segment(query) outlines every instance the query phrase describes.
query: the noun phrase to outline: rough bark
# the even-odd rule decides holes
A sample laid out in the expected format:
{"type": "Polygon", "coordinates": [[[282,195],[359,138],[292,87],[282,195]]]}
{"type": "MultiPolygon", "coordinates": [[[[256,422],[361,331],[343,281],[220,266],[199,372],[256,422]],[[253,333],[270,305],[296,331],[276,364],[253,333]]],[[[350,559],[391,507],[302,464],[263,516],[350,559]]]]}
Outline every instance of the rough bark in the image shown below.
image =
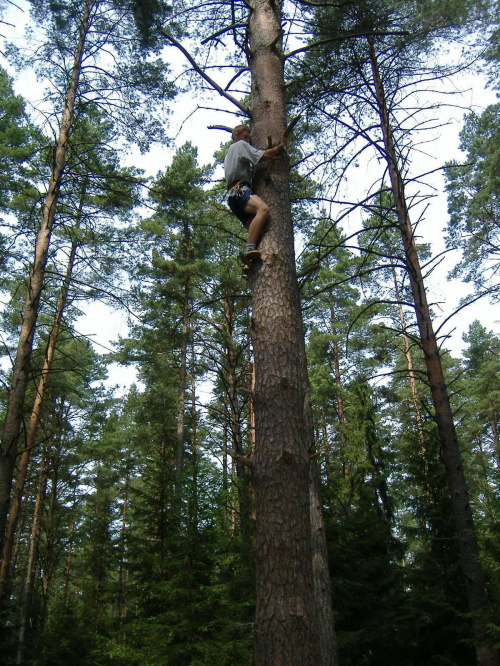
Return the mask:
{"type": "Polygon", "coordinates": [[[499,666],[500,662],[498,651],[487,645],[487,618],[491,612],[469,498],[462,460],[446,383],[444,377],[438,343],[433,327],[417,250],[405,197],[403,180],[398,165],[397,157],[382,80],[379,71],[373,38],[369,37],[368,44],[374,84],[383,135],[384,145],[399,226],[401,232],[421,343],[434,407],[441,445],[441,453],[446,472],[460,550],[462,569],[466,586],[468,605],[472,618],[472,628],[476,646],[476,658],[479,666],[499,666]]]}
{"type": "MultiPolygon", "coordinates": [[[[305,416],[308,409],[308,387],[305,372],[305,347],[299,291],[295,273],[294,249],[289,180],[289,162],[286,154],[281,154],[269,170],[255,181],[257,192],[270,207],[270,216],[261,242],[262,262],[250,275],[253,311],[251,326],[256,376],[254,396],[256,441],[252,460],[256,510],[256,571],[257,601],[255,627],[255,653],[257,665],[315,666],[322,663],[319,647],[312,551],[310,485],[310,457],[313,452],[311,421],[305,416]]],[[[255,0],[249,21],[252,97],[253,143],[258,147],[267,147],[269,135],[276,144],[285,132],[285,106],[280,5],[268,0],[255,0]]],[[[334,645],[326,649],[334,652],[334,645]]]]}
{"type": "Polygon", "coordinates": [[[12,482],[18,450],[18,445],[23,417],[25,393],[28,381],[30,362],[41,293],[43,286],[49,243],[60,190],[61,177],[64,169],[69,135],[80,74],[85,42],[89,25],[90,12],[96,0],[86,0],[84,8],[74,62],[69,81],[59,134],[55,150],[54,163],[46,197],[44,202],[40,229],[37,236],[33,266],[29,280],[20,333],[13,369],[6,416],[0,449],[0,545],[3,550],[3,542],[9,506],[12,482]]]}

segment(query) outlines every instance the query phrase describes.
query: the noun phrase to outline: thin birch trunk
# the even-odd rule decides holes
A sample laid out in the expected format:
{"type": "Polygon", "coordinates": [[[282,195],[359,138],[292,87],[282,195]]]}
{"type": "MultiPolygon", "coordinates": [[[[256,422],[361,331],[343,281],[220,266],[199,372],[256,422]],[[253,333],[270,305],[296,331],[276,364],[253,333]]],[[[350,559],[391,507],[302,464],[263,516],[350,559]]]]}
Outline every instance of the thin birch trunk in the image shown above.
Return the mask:
{"type": "Polygon", "coordinates": [[[404,192],[404,185],[398,165],[397,157],[382,80],[379,71],[373,37],[367,38],[372,72],[392,190],[405,252],[407,269],[414,301],[418,327],[434,406],[441,444],[441,453],[447,476],[460,549],[462,567],[467,593],[468,605],[472,618],[472,629],[475,642],[477,662],[479,666],[498,666],[500,662],[498,651],[486,644],[488,640],[487,619],[491,612],[469,498],[454,421],[447,388],[443,373],[439,348],[433,327],[417,250],[404,192]]]}
{"type": "Polygon", "coordinates": [[[248,438],[250,445],[250,449],[248,455],[251,455],[255,448],[255,406],[254,402],[255,380],[255,365],[250,359],[248,362],[249,367],[248,378],[248,403],[247,410],[248,432],[248,438]]]}
{"type": "Polygon", "coordinates": [[[60,130],[56,146],[52,173],[44,203],[41,223],[36,242],[33,266],[29,280],[20,333],[13,369],[5,423],[0,448],[0,544],[2,551],[13,478],[23,417],[25,395],[29,376],[31,355],[39,307],[40,297],[43,285],[50,238],[60,192],[61,179],[65,163],[70,128],[72,121],[85,43],[89,28],[90,14],[96,0],[86,0],[83,11],[75,57],[68,86],[60,130]]]}
{"type": "MultiPolygon", "coordinates": [[[[123,608],[122,613],[122,622],[125,627],[125,620],[127,619],[128,609],[127,597],[125,595],[123,608]]],[[[127,589],[129,585],[129,570],[127,567],[125,574],[125,589],[127,589]]],[[[126,642],[126,633],[125,628],[122,635],[122,645],[125,646],[126,642]]]]}
{"type": "Polygon", "coordinates": [[[231,535],[234,537],[236,534],[237,503],[237,497],[236,474],[235,458],[231,456],[231,510],[230,514],[231,530],[231,535]]]}
{"type": "MultiPolygon", "coordinates": [[[[409,376],[412,401],[414,407],[420,453],[422,458],[424,471],[424,487],[430,506],[435,504],[429,484],[429,463],[422,417],[412,357],[404,312],[401,301],[399,287],[395,270],[392,270],[396,297],[398,304],[399,315],[403,336],[404,353],[407,364],[408,376],[409,376]]],[[[422,534],[422,545],[427,551],[428,545],[428,528],[425,519],[420,519],[420,527],[422,534]]]]}
{"type": "MultiPolygon", "coordinates": [[[[249,444],[247,454],[247,458],[251,457],[255,448],[255,405],[254,401],[255,383],[255,364],[253,363],[249,339],[248,350],[248,391],[247,414],[247,428],[248,426],[247,436],[249,444]]],[[[251,475],[250,475],[248,487],[250,510],[250,518],[254,526],[256,521],[255,506],[255,495],[253,486],[251,482],[251,475]]]]}

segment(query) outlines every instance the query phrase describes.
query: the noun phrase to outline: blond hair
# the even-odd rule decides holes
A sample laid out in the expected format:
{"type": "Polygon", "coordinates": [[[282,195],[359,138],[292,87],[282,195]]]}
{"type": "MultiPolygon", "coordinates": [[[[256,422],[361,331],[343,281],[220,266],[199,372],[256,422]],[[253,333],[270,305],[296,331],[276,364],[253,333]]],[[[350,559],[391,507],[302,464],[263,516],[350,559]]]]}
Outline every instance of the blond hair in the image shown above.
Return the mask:
{"type": "Polygon", "coordinates": [[[243,131],[247,131],[250,132],[250,128],[246,125],[241,124],[235,127],[232,131],[232,138],[234,142],[238,136],[240,136],[243,131]]]}

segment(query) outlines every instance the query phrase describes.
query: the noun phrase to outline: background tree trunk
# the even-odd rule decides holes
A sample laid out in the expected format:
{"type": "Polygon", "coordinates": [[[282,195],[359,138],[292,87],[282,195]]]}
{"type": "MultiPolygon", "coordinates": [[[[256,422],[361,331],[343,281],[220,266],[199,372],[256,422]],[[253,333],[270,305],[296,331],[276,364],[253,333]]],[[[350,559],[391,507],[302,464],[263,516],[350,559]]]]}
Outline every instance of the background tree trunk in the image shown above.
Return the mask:
{"type": "Polygon", "coordinates": [[[23,663],[24,653],[26,642],[26,635],[30,618],[35,581],[36,568],[41,526],[41,516],[45,499],[47,480],[47,469],[46,454],[44,453],[42,457],[39,473],[38,488],[32,526],[30,543],[25,582],[23,587],[22,596],[22,602],[20,610],[20,618],[16,662],[17,666],[23,663]]]}
{"type": "Polygon", "coordinates": [[[472,614],[472,625],[478,666],[499,666],[500,660],[497,649],[484,645],[488,638],[486,619],[490,611],[490,607],[469,498],[462,460],[446,383],[444,378],[438,344],[433,327],[417,250],[405,198],[403,181],[399,170],[382,80],[380,76],[373,38],[368,37],[370,59],[393,195],[404,247],[407,268],[413,297],[420,336],[441,444],[441,453],[447,476],[456,528],[460,546],[461,561],[466,587],[469,610],[472,614]]]}
{"type": "Polygon", "coordinates": [[[26,446],[21,457],[15,490],[11,503],[6,534],[4,544],[0,569],[0,609],[3,602],[6,581],[8,576],[17,521],[25,484],[32,451],[35,443],[35,437],[40,417],[41,408],[44,400],[45,389],[51,369],[53,359],[62,321],[62,317],[67,301],[72,272],[76,254],[77,244],[75,240],[72,244],[66,274],[60,296],[52,329],[48,341],[41,375],[31,415],[26,441],[26,446]]]}
{"type": "Polygon", "coordinates": [[[243,540],[247,548],[251,548],[250,509],[250,503],[247,470],[243,458],[245,454],[243,446],[243,436],[241,426],[241,412],[237,389],[237,358],[234,350],[233,327],[233,319],[227,291],[224,296],[224,314],[227,339],[225,354],[227,362],[227,368],[225,380],[226,384],[227,407],[232,438],[232,450],[235,462],[239,503],[240,527],[243,540]]]}
{"type": "Polygon", "coordinates": [[[81,69],[81,65],[85,42],[89,26],[90,13],[95,1],[86,0],[84,8],[74,62],[68,86],[60,130],[56,146],[52,173],[43,207],[42,220],[36,243],[33,266],[29,281],[17,350],[12,376],[6,416],[0,450],[0,545],[2,549],[9,506],[12,480],[18,451],[18,442],[23,418],[25,394],[29,375],[31,355],[41,293],[43,286],[49,243],[60,190],[61,178],[65,163],[68,141],[81,69]]]}

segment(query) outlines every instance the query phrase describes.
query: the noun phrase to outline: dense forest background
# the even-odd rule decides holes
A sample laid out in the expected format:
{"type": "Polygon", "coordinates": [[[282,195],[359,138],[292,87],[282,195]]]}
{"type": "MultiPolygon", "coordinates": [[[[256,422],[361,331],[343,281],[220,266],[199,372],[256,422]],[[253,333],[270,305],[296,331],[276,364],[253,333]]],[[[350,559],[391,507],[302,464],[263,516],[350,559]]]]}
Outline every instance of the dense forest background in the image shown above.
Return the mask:
{"type": "MultiPolygon", "coordinates": [[[[248,93],[245,30],[247,2],[166,3],[101,0],[16,3],[5,0],[0,5],[6,34],[17,21],[30,31],[22,46],[4,43],[0,76],[0,270],[2,365],[0,393],[3,432],[0,477],[2,564],[0,572],[0,663],[44,665],[237,666],[253,663],[255,498],[249,462],[255,446],[251,294],[239,258],[245,231],[227,209],[219,165],[229,144],[225,130],[212,163],[200,164],[197,150],[212,123],[231,127],[244,119],[248,93]],[[93,341],[107,322],[96,321],[93,335],[82,334],[82,313],[104,303],[111,318],[128,318],[128,330],[108,348],[93,341]],[[171,116],[188,96],[201,108],[191,142],[176,145],[171,116]],[[136,373],[137,381],[123,392],[112,389],[107,368],[118,365],[136,373]],[[16,91],[16,76],[31,70],[40,84],[34,96],[16,91]],[[153,177],[147,161],[160,150],[166,163],[153,177]]],[[[289,119],[299,117],[289,145],[293,214],[314,423],[340,666],[467,665],[478,662],[476,618],[468,601],[441,428],[417,318],[409,265],[398,233],[403,212],[414,233],[425,284],[446,291],[443,258],[452,266],[453,289],[464,283],[456,317],[464,319],[469,303],[480,303],[486,318],[470,322],[461,355],[447,350],[454,319],[440,319],[436,332],[448,395],[450,399],[490,607],[483,615],[485,644],[500,647],[500,339],[491,326],[499,290],[500,104],[466,111],[460,137],[463,160],[450,162],[439,141],[441,109],[455,104],[453,93],[465,76],[482,77],[494,93],[500,55],[498,2],[369,0],[341,4],[298,0],[283,5],[289,119]],[[448,219],[429,221],[430,202],[435,195],[448,196],[448,219]],[[436,166],[429,170],[421,154],[432,155],[436,166]],[[436,238],[419,234],[424,225],[435,230],[436,238]]],[[[429,318],[435,321],[441,305],[430,303],[429,318]]]]}

